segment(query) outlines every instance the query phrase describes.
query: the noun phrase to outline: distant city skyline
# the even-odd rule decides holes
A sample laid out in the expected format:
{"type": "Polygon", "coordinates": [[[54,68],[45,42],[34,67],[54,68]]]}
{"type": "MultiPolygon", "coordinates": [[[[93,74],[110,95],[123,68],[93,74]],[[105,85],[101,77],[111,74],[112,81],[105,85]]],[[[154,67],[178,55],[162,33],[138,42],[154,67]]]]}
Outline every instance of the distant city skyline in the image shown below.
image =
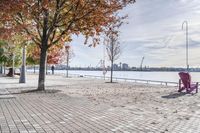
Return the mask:
{"type": "MultiPolygon", "coordinates": [[[[182,71],[186,71],[186,68],[184,67],[153,67],[147,66],[139,67],[133,66],[129,66],[129,64],[125,63],[120,63],[122,62],[115,64],[113,64],[113,70],[116,71],[174,71],[178,72],[182,71]]],[[[111,69],[109,65],[104,67],[103,67],[99,65],[99,66],[69,66],[69,70],[75,70],[92,71],[110,71],[110,69],[111,69]]],[[[56,66],[55,64],[55,69],[58,70],[66,70],[66,65],[64,64],[57,64],[56,66]]],[[[200,72],[200,67],[190,67],[189,71],[192,72],[200,72]]],[[[33,66],[28,66],[28,69],[32,69],[32,70],[34,69],[33,66]]],[[[40,68],[37,66],[35,66],[36,70],[37,70],[40,68]]],[[[50,71],[50,66],[48,66],[48,70],[50,71]]]]}
{"type": "MultiPolygon", "coordinates": [[[[123,48],[121,57],[115,62],[125,62],[131,66],[139,67],[141,60],[143,56],[145,57],[143,65],[153,67],[186,67],[185,54],[185,32],[181,28],[183,21],[187,20],[189,25],[189,65],[192,67],[199,67],[200,65],[200,26],[200,0],[170,0],[166,1],[156,0],[139,0],[134,4],[129,6],[120,13],[123,14],[128,14],[129,18],[125,21],[130,24],[124,25],[120,28],[120,42],[123,48]]],[[[72,66],[96,66],[101,59],[103,59],[103,45],[100,45],[95,48],[91,48],[84,45],[84,40],[82,36],[77,37],[75,35],[71,44],[73,48],[75,55],[70,64],[72,66]]],[[[106,58],[106,66],[110,64],[106,58]]]]}

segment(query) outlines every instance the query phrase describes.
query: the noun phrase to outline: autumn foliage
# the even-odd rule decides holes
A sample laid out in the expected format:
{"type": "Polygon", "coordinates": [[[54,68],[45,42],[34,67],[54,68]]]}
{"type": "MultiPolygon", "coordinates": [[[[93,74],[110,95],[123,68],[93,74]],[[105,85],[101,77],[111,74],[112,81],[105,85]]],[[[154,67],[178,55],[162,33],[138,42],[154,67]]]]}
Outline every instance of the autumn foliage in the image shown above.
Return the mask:
{"type": "Polygon", "coordinates": [[[8,37],[15,32],[12,31],[26,33],[26,35],[39,45],[41,46],[44,29],[46,27],[48,45],[52,45],[56,43],[66,41],[70,41],[70,36],[73,34],[77,34],[77,35],[81,33],[86,36],[87,39],[91,35],[94,39],[94,46],[98,41],[97,36],[101,33],[108,24],[112,23],[118,19],[115,15],[116,12],[121,9],[128,4],[135,1],[131,0],[89,0],[91,1],[85,0],[1,0],[0,7],[1,12],[0,16],[1,22],[1,31],[7,31],[5,32],[1,32],[1,37],[8,37]],[[47,18],[47,22],[44,21],[45,18],[47,18]]]}
{"type": "MultiPolygon", "coordinates": [[[[50,48],[49,48],[47,56],[47,64],[56,64],[61,63],[62,60],[64,55],[65,55],[64,47],[61,45],[54,45],[50,48]]],[[[31,64],[39,64],[40,54],[40,48],[38,47],[33,46],[35,45],[31,45],[27,46],[27,58],[29,58],[33,63],[31,64]]]]}

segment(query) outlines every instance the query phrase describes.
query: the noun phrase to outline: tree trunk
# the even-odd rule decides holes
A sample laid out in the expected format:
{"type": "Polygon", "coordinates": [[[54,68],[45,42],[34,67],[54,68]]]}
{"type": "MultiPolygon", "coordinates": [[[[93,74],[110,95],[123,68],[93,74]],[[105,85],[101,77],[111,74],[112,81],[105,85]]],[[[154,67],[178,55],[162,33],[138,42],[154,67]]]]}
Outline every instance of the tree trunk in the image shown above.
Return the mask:
{"type": "Polygon", "coordinates": [[[48,65],[46,61],[46,75],[48,75],[48,65]]]}
{"type": "Polygon", "coordinates": [[[114,55],[114,47],[113,36],[112,34],[111,45],[111,77],[110,81],[112,84],[113,80],[113,69],[114,55]]]}
{"type": "Polygon", "coordinates": [[[43,46],[41,50],[40,56],[40,60],[39,73],[38,88],[38,90],[42,91],[40,90],[45,90],[45,74],[46,66],[46,62],[47,48],[46,48],[43,46]]]}
{"type": "Polygon", "coordinates": [[[19,83],[26,83],[26,45],[24,45],[23,48],[23,53],[22,51],[23,54],[22,59],[22,63],[20,76],[19,83]]]}
{"type": "Polygon", "coordinates": [[[67,70],[66,77],[68,78],[69,65],[69,51],[67,51],[67,70]]]}
{"type": "Polygon", "coordinates": [[[34,75],[36,71],[35,65],[34,63],[34,75]]]}
{"type": "Polygon", "coordinates": [[[113,60],[111,60],[111,74],[110,81],[112,84],[113,80],[113,60]]]}
{"type": "Polygon", "coordinates": [[[0,74],[4,73],[3,72],[3,66],[1,62],[0,70],[0,74]]]}
{"type": "Polygon", "coordinates": [[[46,63],[47,57],[48,41],[48,35],[47,37],[48,32],[47,34],[48,28],[48,20],[49,14],[48,10],[44,10],[43,26],[43,30],[42,39],[40,53],[41,51],[40,56],[40,60],[39,73],[38,88],[39,91],[45,90],[45,75],[46,63]]]}
{"type": "Polygon", "coordinates": [[[14,77],[15,71],[15,54],[13,54],[12,57],[12,71],[13,69],[12,73],[12,77],[14,77]]]}
{"type": "Polygon", "coordinates": [[[5,76],[6,70],[6,65],[4,61],[4,69],[3,73],[5,76]]]}

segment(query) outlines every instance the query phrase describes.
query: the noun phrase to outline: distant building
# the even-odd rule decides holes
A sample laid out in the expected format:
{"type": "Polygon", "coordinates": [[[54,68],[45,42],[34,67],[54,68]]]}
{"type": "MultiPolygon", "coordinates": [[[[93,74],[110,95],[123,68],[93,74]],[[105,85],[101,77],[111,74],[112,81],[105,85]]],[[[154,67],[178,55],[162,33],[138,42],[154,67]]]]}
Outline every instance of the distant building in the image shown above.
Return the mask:
{"type": "Polygon", "coordinates": [[[122,65],[122,70],[128,70],[129,68],[128,64],[124,63],[122,65]]]}
{"type": "Polygon", "coordinates": [[[107,66],[107,70],[110,70],[110,66],[107,66]]]}
{"type": "Polygon", "coordinates": [[[137,70],[137,67],[131,67],[131,70],[137,70]]]}
{"type": "Polygon", "coordinates": [[[116,64],[113,64],[113,70],[118,70],[119,68],[120,67],[116,64]]]}
{"type": "Polygon", "coordinates": [[[120,61],[119,66],[120,64],[119,69],[122,70],[122,63],[120,61]]]}

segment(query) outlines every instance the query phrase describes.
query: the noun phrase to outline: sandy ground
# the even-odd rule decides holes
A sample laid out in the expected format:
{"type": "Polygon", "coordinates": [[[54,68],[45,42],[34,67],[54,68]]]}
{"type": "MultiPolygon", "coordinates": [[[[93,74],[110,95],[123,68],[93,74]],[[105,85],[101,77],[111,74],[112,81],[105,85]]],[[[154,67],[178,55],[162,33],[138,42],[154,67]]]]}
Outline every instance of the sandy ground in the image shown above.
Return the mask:
{"type": "Polygon", "coordinates": [[[155,117],[167,119],[171,119],[172,115],[174,118],[172,119],[178,119],[182,120],[183,119],[187,120],[191,118],[189,116],[200,115],[200,104],[199,100],[200,100],[199,94],[195,94],[177,93],[178,87],[169,87],[158,85],[151,85],[135,83],[126,82],[110,83],[106,83],[102,80],[92,79],[78,78],[80,79],[67,79],[70,84],[65,87],[53,88],[56,89],[62,90],[62,92],[70,96],[75,97],[87,97],[94,105],[103,104],[109,105],[116,108],[123,108],[129,111],[133,111],[133,113],[137,113],[145,115],[151,115],[155,117]]]}

